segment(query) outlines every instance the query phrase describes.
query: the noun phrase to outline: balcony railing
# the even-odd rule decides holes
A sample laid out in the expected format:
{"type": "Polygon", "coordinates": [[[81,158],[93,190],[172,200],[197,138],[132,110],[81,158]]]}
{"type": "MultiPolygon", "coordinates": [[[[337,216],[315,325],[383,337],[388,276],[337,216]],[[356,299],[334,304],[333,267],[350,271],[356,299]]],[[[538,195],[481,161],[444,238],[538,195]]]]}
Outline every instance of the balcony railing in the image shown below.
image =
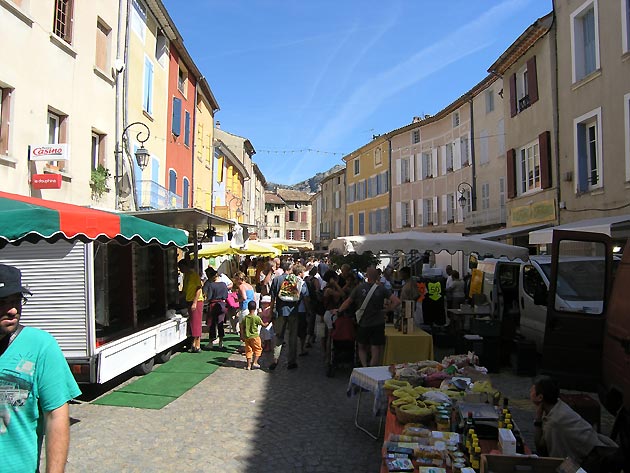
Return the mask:
{"type": "Polygon", "coordinates": [[[504,206],[500,208],[494,208],[479,210],[470,213],[465,216],[465,223],[467,228],[476,227],[481,227],[506,223],[506,210],[504,206]]]}
{"type": "Polygon", "coordinates": [[[518,102],[519,112],[520,112],[529,107],[531,104],[529,95],[524,95],[518,102]]]}
{"type": "Polygon", "coordinates": [[[140,209],[150,209],[154,210],[165,209],[182,208],[183,206],[182,197],[170,192],[169,190],[155,182],[150,180],[142,180],[137,183],[139,191],[138,194],[138,201],[140,209]]]}

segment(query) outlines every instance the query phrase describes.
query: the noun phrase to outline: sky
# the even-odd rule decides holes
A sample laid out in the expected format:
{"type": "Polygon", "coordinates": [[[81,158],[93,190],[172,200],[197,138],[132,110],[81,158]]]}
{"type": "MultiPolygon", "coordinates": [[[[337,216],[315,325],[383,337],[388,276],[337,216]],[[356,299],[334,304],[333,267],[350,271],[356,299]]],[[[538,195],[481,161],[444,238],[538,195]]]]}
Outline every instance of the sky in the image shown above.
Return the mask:
{"type": "Polygon", "coordinates": [[[552,10],[551,0],[162,0],[184,40],[184,44],[201,72],[205,76],[220,107],[215,116],[222,130],[249,139],[256,151],[253,159],[269,182],[292,185],[343,163],[343,157],[371,141],[374,135],[383,134],[411,123],[414,116],[436,113],[473,87],[488,74],[487,70],[527,27],[552,10]]]}

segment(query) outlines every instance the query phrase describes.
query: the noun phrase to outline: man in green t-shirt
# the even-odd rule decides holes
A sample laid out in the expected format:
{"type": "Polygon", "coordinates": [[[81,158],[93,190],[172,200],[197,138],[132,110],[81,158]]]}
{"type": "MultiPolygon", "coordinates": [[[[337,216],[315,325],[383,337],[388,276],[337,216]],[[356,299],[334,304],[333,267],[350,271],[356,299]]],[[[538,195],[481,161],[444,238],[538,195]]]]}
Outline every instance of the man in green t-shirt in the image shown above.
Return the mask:
{"type": "Polygon", "coordinates": [[[68,401],[81,394],[62,352],[53,336],[46,332],[32,327],[24,327],[19,324],[25,294],[32,294],[29,290],[22,286],[20,270],[12,266],[0,264],[0,450],[2,457],[0,464],[0,473],[31,473],[39,470],[39,460],[44,437],[46,441],[46,472],[51,473],[60,473],[64,471],[68,454],[70,430],[68,401]]]}

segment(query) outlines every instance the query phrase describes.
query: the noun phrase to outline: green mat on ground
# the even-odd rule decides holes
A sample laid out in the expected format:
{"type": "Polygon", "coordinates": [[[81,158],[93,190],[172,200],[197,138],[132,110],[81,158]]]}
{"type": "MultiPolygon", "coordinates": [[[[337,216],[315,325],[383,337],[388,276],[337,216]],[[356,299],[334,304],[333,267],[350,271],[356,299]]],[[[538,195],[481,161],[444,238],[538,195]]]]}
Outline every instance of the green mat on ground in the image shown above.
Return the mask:
{"type": "Polygon", "coordinates": [[[93,404],[152,409],[160,409],[176,399],[215,371],[228,360],[229,356],[236,350],[240,343],[238,335],[227,335],[224,339],[225,350],[203,351],[199,353],[181,353],[174,357],[166,363],[158,366],[150,373],[92,402],[93,404]]]}

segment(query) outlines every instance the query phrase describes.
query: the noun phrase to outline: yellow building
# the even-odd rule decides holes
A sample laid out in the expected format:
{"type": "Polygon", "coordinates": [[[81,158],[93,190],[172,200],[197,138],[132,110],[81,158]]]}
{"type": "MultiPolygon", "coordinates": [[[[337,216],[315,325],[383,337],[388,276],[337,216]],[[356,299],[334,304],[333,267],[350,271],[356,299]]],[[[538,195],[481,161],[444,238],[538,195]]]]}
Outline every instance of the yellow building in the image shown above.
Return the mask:
{"type": "Polygon", "coordinates": [[[213,157],[214,153],[214,114],[219,108],[218,104],[205,78],[199,82],[197,90],[197,99],[195,119],[196,129],[194,146],[195,148],[195,158],[193,162],[194,189],[193,200],[193,206],[206,211],[212,212],[213,157]]]}
{"type": "Polygon", "coordinates": [[[390,156],[389,143],[386,136],[380,136],[374,138],[371,142],[351,153],[343,158],[346,163],[346,228],[348,236],[382,233],[390,232],[389,192],[390,188],[390,156]]]}

